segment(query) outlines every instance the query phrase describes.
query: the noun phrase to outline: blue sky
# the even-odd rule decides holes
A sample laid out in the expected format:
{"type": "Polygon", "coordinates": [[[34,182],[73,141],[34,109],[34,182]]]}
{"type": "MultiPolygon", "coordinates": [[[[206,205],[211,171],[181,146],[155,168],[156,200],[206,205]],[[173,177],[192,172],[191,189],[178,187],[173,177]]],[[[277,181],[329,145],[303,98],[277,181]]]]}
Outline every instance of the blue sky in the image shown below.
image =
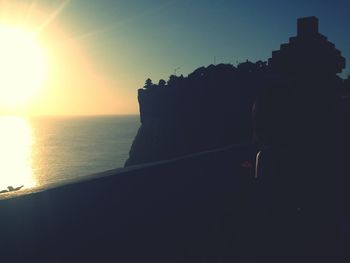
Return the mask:
{"type": "MultiPolygon", "coordinates": [[[[213,63],[216,56],[216,63],[237,63],[248,59],[253,61],[266,60],[270,57],[273,50],[279,49],[280,44],[288,42],[288,38],[295,35],[297,18],[312,15],[317,16],[320,21],[320,32],[328,37],[342,52],[346,59],[350,60],[350,36],[348,28],[350,24],[350,1],[318,1],[312,0],[306,1],[296,0],[292,1],[224,0],[186,0],[168,1],[148,0],[71,0],[55,21],[66,29],[70,37],[76,40],[92,62],[101,71],[110,79],[118,80],[119,85],[114,88],[120,90],[134,101],[134,110],[137,114],[136,90],[142,86],[145,80],[149,77],[156,82],[161,78],[167,79],[169,75],[174,73],[174,69],[180,67],[177,73],[186,75],[201,66],[206,66],[213,63]]],[[[50,8],[60,5],[63,1],[57,0],[48,1],[38,0],[39,3],[50,8]]],[[[350,74],[348,68],[343,75],[350,74]]]]}
{"type": "Polygon", "coordinates": [[[84,37],[82,43],[98,63],[106,67],[106,71],[113,73],[121,67],[140,77],[145,78],[149,76],[155,78],[166,77],[173,72],[173,68],[180,67],[179,73],[187,74],[197,67],[211,64],[215,55],[218,62],[228,62],[235,63],[246,59],[255,60],[266,60],[270,55],[272,50],[278,49],[280,44],[288,41],[288,37],[295,35],[296,29],[296,18],[315,14],[320,20],[320,31],[336,44],[346,58],[350,58],[350,36],[348,32],[350,4],[348,1],[261,1],[254,0],[248,1],[229,1],[225,0],[207,1],[163,1],[155,0],[141,1],[95,0],[73,0],[66,8],[61,19],[75,36],[90,34],[84,37]]]}

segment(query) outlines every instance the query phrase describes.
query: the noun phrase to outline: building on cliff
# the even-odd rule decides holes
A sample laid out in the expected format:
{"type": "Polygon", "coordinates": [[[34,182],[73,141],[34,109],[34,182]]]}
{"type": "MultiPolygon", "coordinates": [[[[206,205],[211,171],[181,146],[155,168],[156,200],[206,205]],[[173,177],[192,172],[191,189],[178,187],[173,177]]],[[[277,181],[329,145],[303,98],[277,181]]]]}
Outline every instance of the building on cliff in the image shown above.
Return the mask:
{"type": "Polygon", "coordinates": [[[318,18],[313,16],[314,17],[298,18],[297,36],[289,38],[289,43],[281,45],[280,50],[274,51],[272,52],[272,56],[268,61],[269,66],[271,66],[273,70],[283,74],[294,75],[300,75],[313,77],[317,76],[318,78],[324,76],[324,75],[331,76],[341,72],[345,67],[345,58],[341,56],[341,52],[335,48],[334,44],[328,41],[328,38],[319,33],[319,27],[318,18]]]}

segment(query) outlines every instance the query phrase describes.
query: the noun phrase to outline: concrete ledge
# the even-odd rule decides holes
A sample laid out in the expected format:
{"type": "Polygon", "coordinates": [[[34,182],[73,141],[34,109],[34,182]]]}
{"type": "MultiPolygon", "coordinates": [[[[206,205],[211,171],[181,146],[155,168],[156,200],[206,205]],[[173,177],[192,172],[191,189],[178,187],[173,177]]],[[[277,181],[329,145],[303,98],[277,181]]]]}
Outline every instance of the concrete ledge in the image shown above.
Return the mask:
{"type": "Polygon", "coordinates": [[[13,262],[69,262],[73,261],[114,262],[189,262],[206,260],[219,261],[223,257],[231,262],[237,258],[238,245],[235,237],[239,236],[243,205],[249,195],[251,184],[250,172],[242,168],[241,163],[255,155],[250,147],[237,146],[199,154],[173,160],[108,171],[92,175],[76,183],[51,185],[47,188],[39,188],[16,193],[0,201],[0,246],[2,259],[9,259],[13,262]]]}

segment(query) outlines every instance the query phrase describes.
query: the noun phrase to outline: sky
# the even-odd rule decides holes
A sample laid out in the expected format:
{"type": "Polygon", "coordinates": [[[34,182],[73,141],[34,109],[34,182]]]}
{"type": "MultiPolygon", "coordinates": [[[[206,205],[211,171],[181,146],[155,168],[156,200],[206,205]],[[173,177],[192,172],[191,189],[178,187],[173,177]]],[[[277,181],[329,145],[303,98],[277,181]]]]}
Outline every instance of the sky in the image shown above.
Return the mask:
{"type": "MultiPolygon", "coordinates": [[[[42,89],[20,110],[39,115],[79,115],[114,114],[138,114],[137,89],[143,86],[146,79],[150,78],[155,82],[162,78],[167,80],[177,67],[177,74],[187,75],[197,68],[214,63],[227,63],[237,64],[248,59],[252,61],[267,60],[273,50],[279,49],[280,44],[288,42],[289,37],[296,35],[296,21],[298,17],[317,16],[320,22],[320,32],[328,37],[342,53],[346,59],[350,60],[350,36],[348,29],[350,22],[350,1],[306,1],[296,0],[292,1],[224,0],[179,0],[175,1],[145,0],[41,0],[28,1],[2,0],[2,7],[8,2],[26,6],[25,11],[18,12],[14,6],[6,15],[11,19],[2,19],[7,23],[17,23],[19,17],[25,26],[38,31],[40,41],[48,58],[48,75],[42,89]],[[10,17],[16,15],[16,20],[10,17]]],[[[343,72],[343,77],[350,73],[349,68],[343,72]]]]}

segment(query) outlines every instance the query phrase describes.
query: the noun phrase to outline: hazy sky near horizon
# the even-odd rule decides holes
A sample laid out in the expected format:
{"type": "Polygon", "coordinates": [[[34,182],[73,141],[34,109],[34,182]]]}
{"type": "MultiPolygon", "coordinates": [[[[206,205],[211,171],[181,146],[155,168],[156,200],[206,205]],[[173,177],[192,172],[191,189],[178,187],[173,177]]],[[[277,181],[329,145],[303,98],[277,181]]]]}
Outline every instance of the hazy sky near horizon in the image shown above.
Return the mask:
{"type": "Polygon", "coordinates": [[[216,63],[235,63],[247,60],[267,60],[273,50],[279,49],[279,44],[288,42],[288,38],[296,34],[296,18],[313,15],[320,19],[320,32],[328,37],[342,53],[346,59],[350,60],[350,36],[348,32],[350,1],[308,1],[296,0],[292,1],[224,0],[183,0],[171,1],[149,0],[72,0],[68,1],[56,0],[16,1],[28,5],[33,2],[43,16],[54,14],[40,34],[43,46],[47,51],[49,59],[53,60],[46,85],[28,107],[33,114],[77,115],[102,114],[138,114],[137,91],[149,76],[155,83],[161,78],[167,79],[179,66],[178,73],[186,75],[201,66],[206,66],[213,63],[216,56],[216,63]]]}

